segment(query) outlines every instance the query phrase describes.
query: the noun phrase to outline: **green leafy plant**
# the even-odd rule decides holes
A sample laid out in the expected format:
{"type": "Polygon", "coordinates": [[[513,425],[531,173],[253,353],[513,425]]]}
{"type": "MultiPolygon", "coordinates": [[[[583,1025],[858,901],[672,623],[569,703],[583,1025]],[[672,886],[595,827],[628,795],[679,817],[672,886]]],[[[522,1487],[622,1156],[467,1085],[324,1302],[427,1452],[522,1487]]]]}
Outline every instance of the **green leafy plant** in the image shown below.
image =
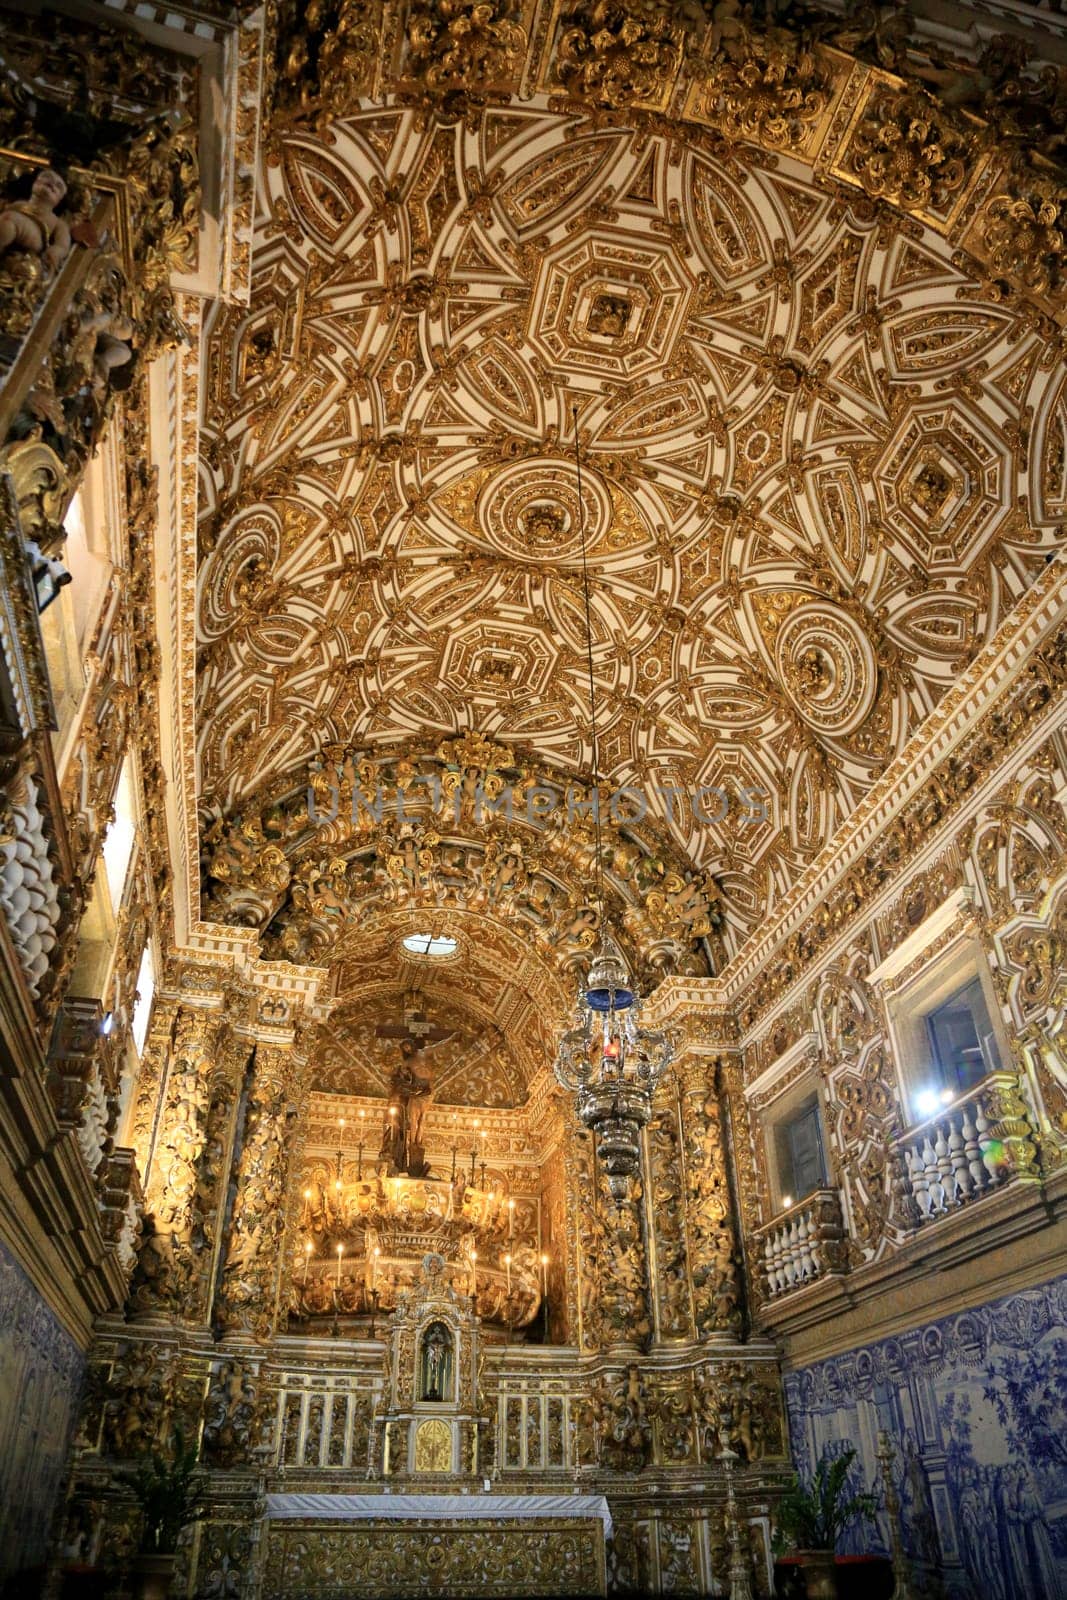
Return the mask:
{"type": "Polygon", "coordinates": [[[142,1460],[132,1477],[132,1485],[142,1513],[141,1551],[147,1554],[169,1554],[175,1552],[181,1531],[200,1515],[193,1482],[198,1460],[197,1444],[186,1445],[183,1429],[176,1424],[172,1438],[172,1448],[169,1457],[155,1450],[142,1460]]]}
{"type": "Polygon", "coordinates": [[[803,1486],[797,1476],[778,1506],[774,1544],[776,1555],[794,1549],[834,1551],[839,1535],[848,1524],[858,1517],[873,1521],[876,1503],[873,1494],[863,1492],[845,1497],[846,1483],[857,1451],[851,1446],[835,1458],[826,1450],[819,1460],[811,1486],[803,1486]]]}

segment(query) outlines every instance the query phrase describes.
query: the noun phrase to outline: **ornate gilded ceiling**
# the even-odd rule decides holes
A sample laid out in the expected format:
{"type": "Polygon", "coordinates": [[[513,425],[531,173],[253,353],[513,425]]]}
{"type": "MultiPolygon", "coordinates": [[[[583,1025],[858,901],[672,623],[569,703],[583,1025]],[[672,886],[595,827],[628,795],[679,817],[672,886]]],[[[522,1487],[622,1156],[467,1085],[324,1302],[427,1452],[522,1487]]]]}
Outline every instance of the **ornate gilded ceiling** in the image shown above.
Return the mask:
{"type": "MultiPolygon", "coordinates": [[[[681,860],[722,886],[724,958],[761,924],[1041,569],[1067,503],[1067,390],[1048,321],[986,280],[942,237],[960,194],[959,150],[913,203],[936,227],[876,202],[795,157],[728,140],[709,127],[552,99],[541,89],[444,120],[382,94],[345,114],[279,118],[265,146],[250,308],[222,311],[210,330],[202,471],[199,688],[200,788],[214,851],[265,804],[299,789],[324,746],[388,755],[477,730],[567,777],[588,778],[591,763],[579,527],[588,535],[602,771],[609,784],[641,789],[681,860]],[[581,500],[574,462],[574,414],[583,456],[581,500]],[[723,790],[697,816],[687,795],[723,790]]],[[[769,141],[807,147],[816,113],[800,132],[769,141]]],[[[219,900],[206,914],[252,921],[219,900]]]]}

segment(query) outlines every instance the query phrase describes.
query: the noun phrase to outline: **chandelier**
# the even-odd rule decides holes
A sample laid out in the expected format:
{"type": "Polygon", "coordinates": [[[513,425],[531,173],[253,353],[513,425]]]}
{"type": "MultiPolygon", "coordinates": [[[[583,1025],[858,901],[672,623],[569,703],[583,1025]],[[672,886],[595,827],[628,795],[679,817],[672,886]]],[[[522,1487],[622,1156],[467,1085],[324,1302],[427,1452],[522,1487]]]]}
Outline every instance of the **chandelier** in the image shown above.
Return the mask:
{"type": "Polygon", "coordinates": [[[575,1094],[577,1115],[594,1136],[613,1199],[619,1207],[629,1198],[631,1181],[640,1169],[642,1128],[650,1121],[655,1091],[674,1051],[666,1035],[639,1027],[640,995],[605,918],[601,864],[602,856],[599,792],[599,755],[595,682],[593,667],[592,623],[576,406],[573,410],[591,726],[594,869],[599,935],[587,977],[577,997],[577,1025],[563,1032],[553,1070],[562,1087],[575,1094]]]}

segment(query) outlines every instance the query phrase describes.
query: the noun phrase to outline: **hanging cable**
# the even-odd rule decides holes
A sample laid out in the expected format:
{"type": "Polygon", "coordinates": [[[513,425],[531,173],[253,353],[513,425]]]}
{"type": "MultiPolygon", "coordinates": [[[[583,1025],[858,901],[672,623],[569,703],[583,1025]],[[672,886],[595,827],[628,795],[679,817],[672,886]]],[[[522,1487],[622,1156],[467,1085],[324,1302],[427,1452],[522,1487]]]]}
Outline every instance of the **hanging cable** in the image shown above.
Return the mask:
{"type": "Polygon", "coordinates": [[[587,665],[590,699],[595,857],[594,868],[599,927],[604,928],[604,912],[601,861],[602,856],[599,781],[599,756],[596,691],[594,673],[591,603],[586,541],[585,516],[578,429],[578,408],[575,403],[572,408],[578,501],[578,514],[586,627],[587,665]]]}

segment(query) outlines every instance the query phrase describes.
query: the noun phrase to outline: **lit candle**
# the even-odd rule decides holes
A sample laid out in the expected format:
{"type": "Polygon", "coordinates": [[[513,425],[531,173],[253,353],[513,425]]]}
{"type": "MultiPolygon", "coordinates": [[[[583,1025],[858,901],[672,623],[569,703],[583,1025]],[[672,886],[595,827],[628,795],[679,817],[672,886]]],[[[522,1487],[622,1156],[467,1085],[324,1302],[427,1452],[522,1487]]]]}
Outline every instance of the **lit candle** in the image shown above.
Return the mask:
{"type": "Polygon", "coordinates": [[[476,1296],[477,1288],[477,1251],[472,1249],[471,1256],[473,1279],[473,1285],[472,1294],[476,1296]]]}
{"type": "Polygon", "coordinates": [[[305,1242],[305,1256],[302,1283],[306,1284],[309,1261],[312,1251],[312,1245],[310,1241],[305,1242]]]}
{"type": "Polygon", "coordinates": [[[513,1239],[515,1202],[511,1197],[508,1202],[509,1220],[509,1225],[508,1232],[509,1240],[513,1239]]]}
{"type": "Polygon", "coordinates": [[[371,1266],[371,1288],[375,1288],[377,1266],[380,1255],[380,1247],[375,1246],[371,1266]]]}
{"type": "Polygon", "coordinates": [[[507,1293],[510,1298],[511,1291],[511,1254],[506,1252],[504,1259],[506,1270],[506,1277],[507,1293]]]}
{"type": "Polygon", "coordinates": [[[341,1281],[341,1274],[343,1250],[343,1245],[339,1244],[337,1247],[337,1285],[340,1289],[341,1281]]]}

